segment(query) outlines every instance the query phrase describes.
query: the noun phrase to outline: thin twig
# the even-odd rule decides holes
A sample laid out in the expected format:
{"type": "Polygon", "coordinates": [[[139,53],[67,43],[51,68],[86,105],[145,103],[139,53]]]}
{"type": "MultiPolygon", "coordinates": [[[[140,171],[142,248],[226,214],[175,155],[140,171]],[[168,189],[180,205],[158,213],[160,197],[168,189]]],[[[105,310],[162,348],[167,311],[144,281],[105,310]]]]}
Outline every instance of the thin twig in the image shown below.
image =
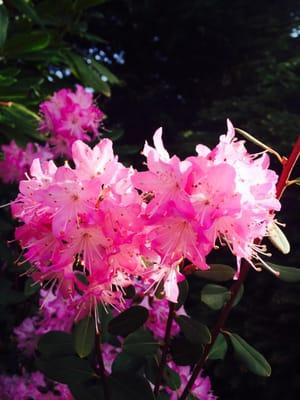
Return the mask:
{"type": "MultiPolygon", "coordinates": [[[[205,346],[203,353],[201,357],[195,366],[191,376],[179,400],[185,400],[190,392],[196,380],[208,357],[209,353],[217,338],[221,330],[223,329],[228,318],[239,290],[244,282],[251,267],[249,263],[243,259],[239,276],[230,289],[231,295],[230,300],[225,304],[215,325],[212,331],[212,339],[210,343],[205,346]]],[[[287,185],[287,182],[298,159],[300,154],[300,136],[295,144],[289,157],[283,164],[283,168],[276,187],[277,198],[280,199],[287,185]]]]}
{"type": "Polygon", "coordinates": [[[169,349],[171,334],[172,323],[174,318],[176,304],[171,302],[169,302],[169,312],[166,327],[164,341],[161,358],[155,384],[154,392],[154,396],[157,397],[159,392],[160,385],[162,378],[167,358],[167,354],[169,349]]]}
{"type": "Polygon", "coordinates": [[[107,374],[106,372],[102,354],[101,343],[101,339],[100,332],[96,332],[95,336],[95,340],[96,360],[96,366],[97,372],[101,377],[103,385],[104,395],[104,396],[106,400],[110,400],[110,392],[107,379],[107,374]]]}

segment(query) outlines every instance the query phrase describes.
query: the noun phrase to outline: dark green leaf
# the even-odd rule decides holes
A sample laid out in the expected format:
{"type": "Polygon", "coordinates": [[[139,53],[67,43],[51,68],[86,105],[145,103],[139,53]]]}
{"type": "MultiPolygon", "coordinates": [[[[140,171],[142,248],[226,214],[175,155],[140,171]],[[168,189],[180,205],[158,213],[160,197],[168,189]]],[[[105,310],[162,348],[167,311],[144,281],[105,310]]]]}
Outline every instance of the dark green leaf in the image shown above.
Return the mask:
{"type": "Polygon", "coordinates": [[[25,282],[24,291],[24,295],[27,297],[31,296],[39,291],[40,287],[40,285],[38,282],[34,282],[31,278],[28,278],[25,282]]]}
{"type": "Polygon", "coordinates": [[[147,356],[146,361],[144,368],[145,375],[148,380],[153,384],[155,384],[158,372],[159,372],[159,367],[158,362],[156,357],[148,357],[147,356]]]}
{"type": "Polygon", "coordinates": [[[284,266],[279,265],[271,263],[267,263],[271,268],[279,272],[280,273],[279,278],[280,280],[291,283],[294,282],[299,282],[300,280],[300,268],[296,268],[284,266]]]}
{"type": "Polygon", "coordinates": [[[125,352],[121,352],[115,359],[112,366],[112,371],[113,373],[122,372],[120,373],[127,372],[135,372],[139,370],[142,366],[144,362],[145,361],[143,357],[136,356],[136,357],[131,354],[125,352]]]}
{"type": "Polygon", "coordinates": [[[43,357],[55,357],[60,356],[71,355],[75,354],[72,336],[70,334],[60,331],[51,331],[42,336],[39,341],[38,348],[43,357]]]}
{"type": "Polygon", "coordinates": [[[101,75],[105,76],[111,84],[120,84],[120,80],[106,67],[102,64],[94,60],[92,60],[91,64],[94,69],[101,75]]]}
{"type": "Polygon", "coordinates": [[[214,281],[217,282],[224,282],[233,279],[235,272],[235,270],[231,267],[227,265],[219,264],[211,264],[209,270],[202,271],[198,270],[194,272],[193,276],[197,276],[196,277],[214,281]]]}
{"type": "Polygon", "coordinates": [[[212,360],[216,360],[219,359],[223,360],[226,354],[228,347],[227,341],[226,340],[223,334],[219,333],[219,334],[209,353],[208,358],[212,360]]]}
{"type": "Polygon", "coordinates": [[[92,88],[108,97],[112,94],[111,93],[109,85],[101,79],[100,75],[86,63],[84,59],[78,55],[69,51],[65,51],[64,53],[66,61],[70,67],[74,75],[78,78],[82,80],[85,85],[92,88]]]}
{"type": "Polygon", "coordinates": [[[95,338],[95,323],[94,319],[89,316],[87,316],[76,324],[74,330],[73,334],[75,351],[79,356],[81,358],[88,356],[91,352],[94,346],[95,338]]]}
{"type": "Polygon", "coordinates": [[[21,14],[25,14],[27,16],[35,22],[40,25],[42,25],[42,22],[38,16],[34,8],[30,3],[30,1],[22,0],[10,0],[11,3],[19,10],[21,14]]]}
{"type": "Polygon", "coordinates": [[[91,7],[98,6],[102,4],[103,4],[109,0],[77,0],[75,4],[76,10],[80,10],[80,11],[91,7]]]}
{"type": "Polygon", "coordinates": [[[111,336],[108,331],[108,327],[109,323],[113,318],[113,316],[111,310],[108,308],[105,309],[100,303],[98,306],[98,311],[99,317],[101,324],[101,336],[102,342],[108,342],[111,338],[111,336]]]}
{"type": "Polygon", "coordinates": [[[187,340],[188,340],[192,343],[199,344],[205,344],[210,343],[211,339],[211,336],[209,330],[205,325],[198,321],[182,315],[176,318],[176,322],[179,324],[182,331],[187,340]]]}
{"type": "Polygon", "coordinates": [[[268,377],[271,375],[271,367],[264,357],[255,349],[244,340],[239,335],[230,333],[229,337],[233,346],[235,353],[238,359],[252,372],[256,374],[261,376],[268,377]]]}
{"type": "Polygon", "coordinates": [[[62,383],[68,384],[84,382],[93,377],[93,372],[88,361],[74,356],[65,356],[67,357],[49,358],[41,358],[37,360],[37,367],[49,378],[62,383]]]}
{"type": "Polygon", "coordinates": [[[176,364],[181,365],[190,365],[196,362],[200,357],[202,353],[203,349],[202,345],[195,345],[183,338],[174,338],[171,343],[171,353],[174,360],[176,364]]]}
{"type": "Polygon", "coordinates": [[[144,377],[136,375],[128,374],[112,374],[110,378],[109,377],[109,382],[112,394],[112,400],[123,400],[127,399],[134,400],[154,400],[154,396],[150,386],[148,382],[144,377]]]}
{"type": "Polygon", "coordinates": [[[116,335],[120,335],[125,336],[132,332],[136,331],[139,328],[147,321],[148,315],[148,311],[145,307],[139,306],[133,306],[120,314],[109,322],[108,329],[109,333],[116,335]]]}
{"type": "Polygon", "coordinates": [[[82,383],[72,382],[74,383],[68,385],[74,398],[74,400],[106,400],[105,397],[103,387],[99,381],[97,379],[97,382],[93,382],[93,385],[89,382],[80,382],[82,383]]]}
{"type": "Polygon", "coordinates": [[[50,36],[48,33],[40,31],[31,32],[26,34],[16,34],[11,37],[6,41],[5,48],[5,53],[7,57],[11,57],[20,56],[26,53],[37,52],[45,48],[49,45],[50,41],[50,36]]]}
{"type": "Polygon", "coordinates": [[[214,310],[218,310],[222,308],[224,304],[228,301],[230,297],[230,293],[227,288],[219,285],[212,284],[208,284],[203,287],[201,294],[201,301],[214,310]]]}
{"type": "Polygon", "coordinates": [[[240,301],[243,296],[244,292],[244,285],[242,284],[233,303],[233,307],[235,307],[240,301]]]}
{"type": "Polygon", "coordinates": [[[153,355],[157,352],[159,345],[153,338],[152,333],[146,330],[141,329],[127,336],[124,341],[123,348],[127,353],[139,356],[145,356],[149,355],[149,356],[153,355]]]}
{"type": "Polygon", "coordinates": [[[8,24],[9,21],[8,14],[6,7],[5,8],[4,4],[1,4],[0,7],[0,49],[2,48],[6,40],[8,24]]]}
{"type": "Polygon", "coordinates": [[[179,292],[178,300],[176,305],[175,308],[177,310],[184,304],[187,298],[189,292],[189,288],[188,281],[185,279],[178,284],[179,292]]]}
{"type": "Polygon", "coordinates": [[[181,384],[181,380],[180,377],[177,372],[174,371],[166,365],[164,369],[163,376],[163,378],[167,386],[173,390],[178,390],[181,384]]]}

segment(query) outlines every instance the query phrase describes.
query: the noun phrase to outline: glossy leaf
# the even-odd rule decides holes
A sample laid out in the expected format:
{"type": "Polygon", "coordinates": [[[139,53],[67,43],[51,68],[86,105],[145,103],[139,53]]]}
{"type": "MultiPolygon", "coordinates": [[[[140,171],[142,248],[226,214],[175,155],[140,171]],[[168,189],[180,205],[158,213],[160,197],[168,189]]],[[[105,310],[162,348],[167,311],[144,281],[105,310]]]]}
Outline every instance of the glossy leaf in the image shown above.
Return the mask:
{"type": "Polygon", "coordinates": [[[233,279],[235,272],[235,270],[231,267],[227,265],[219,264],[211,264],[209,270],[200,271],[200,270],[195,271],[193,275],[199,278],[205,279],[217,282],[223,282],[228,281],[233,279]]]}
{"type": "Polygon", "coordinates": [[[222,333],[219,333],[219,334],[209,353],[208,358],[212,360],[215,360],[219,359],[223,360],[226,354],[228,347],[227,341],[222,333]]]}
{"type": "Polygon", "coordinates": [[[125,336],[132,332],[136,331],[139,328],[146,322],[149,314],[147,308],[140,306],[133,306],[120,314],[109,322],[108,329],[109,333],[116,335],[120,335],[125,336]]]}
{"type": "Polygon", "coordinates": [[[39,291],[41,286],[40,285],[38,282],[34,282],[31,278],[28,278],[25,282],[24,291],[24,295],[27,297],[31,296],[39,291]]]}
{"type": "Polygon", "coordinates": [[[88,361],[74,356],[65,356],[67,357],[49,358],[48,359],[42,358],[38,359],[37,363],[38,369],[42,371],[47,377],[61,383],[70,384],[76,382],[78,383],[86,381],[93,377],[94,373],[88,361]]]}
{"type": "Polygon", "coordinates": [[[92,384],[89,382],[79,382],[81,383],[76,382],[72,382],[72,383],[68,385],[71,392],[74,398],[74,400],[106,400],[105,397],[103,387],[101,383],[97,380],[96,382],[92,384]]]}
{"type": "Polygon", "coordinates": [[[143,357],[137,356],[133,356],[133,355],[126,352],[120,352],[122,353],[118,354],[113,363],[112,367],[112,371],[113,373],[117,373],[130,372],[128,371],[134,372],[138,371],[142,366],[144,362],[145,361],[143,357]]]}
{"type": "Polygon", "coordinates": [[[193,344],[184,338],[179,337],[172,340],[170,348],[173,359],[177,365],[190,365],[196,362],[200,357],[202,353],[203,349],[202,345],[197,345],[193,344]]]}
{"type": "Polygon", "coordinates": [[[37,14],[35,10],[33,5],[30,4],[30,1],[22,0],[10,0],[11,3],[19,10],[21,14],[24,14],[38,24],[42,25],[42,21],[41,20],[37,14]]]}
{"type": "Polygon", "coordinates": [[[268,377],[271,375],[271,367],[265,358],[255,349],[244,340],[239,335],[230,333],[229,337],[237,357],[250,371],[256,374],[261,376],[268,377]]]}
{"type": "Polygon", "coordinates": [[[151,331],[141,329],[133,333],[132,333],[126,337],[123,344],[123,348],[127,353],[139,356],[149,356],[153,355],[158,351],[159,343],[155,341],[153,337],[151,331]]]}
{"type": "Polygon", "coordinates": [[[177,372],[176,372],[170,368],[166,365],[163,372],[163,378],[167,386],[173,390],[178,390],[181,384],[181,380],[180,377],[177,372]]]}
{"type": "Polygon", "coordinates": [[[78,354],[80,358],[84,358],[90,354],[94,346],[95,338],[95,323],[94,319],[89,316],[78,322],[75,326],[73,335],[74,341],[74,345],[76,353],[78,354]]]}
{"type": "Polygon", "coordinates": [[[300,280],[300,268],[298,268],[283,266],[271,263],[267,263],[270,267],[276,271],[278,271],[280,274],[278,278],[283,281],[291,283],[294,282],[299,282],[300,280]]]}
{"type": "Polygon", "coordinates": [[[0,49],[2,48],[6,40],[7,34],[8,25],[9,21],[8,14],[7,10],[3,3],[0,6],[0,49]]]}
{"type": "Polygon", "coordinates": [[[109,382],[111,390],[111,400],[119,400],[123,399],[138,400],[154,400],[154,396],[151,388],[149,383],[144,377],[136,375],[128,374],[112,374],[109,379],[109,382]]]}
{"type": "Polygon", "coordinates": [[[178,310],[185,302],[188,296],[189,291],[189,287],[187,279],[185,279],[178,284],[179,292],[177,304],[175,305],[175,309],[178,310]]]}
{"type": "Polygon", "coordinates": [[[75,351],[72,337],[70,334],[60,331],[51,331],[42,336],[39,341],[38,345],[38,349],[44,358],[59,357],[67,355],[75,355],[75,351]]]}
{"type": "Polygon", "coordinates": [[[179,325],[183,333],[187,340],[188,340],[192,343],[199,344],[206,344],[211,342],[211,336],[209,330],[205,325],[198,321],[194,319],[190,318],[186,316],[177,316],[176,321],[179,325]]]}
{"type": "Polygon", "coordinates": [[[201,294],[201,301],[214,310],[218,310],[222,308],[224,304],[228,301],[230,297],[230,293],[227,288],[219,285],[212,284],[208,284],[203,287],[201,294]]]}
{"type": "Polygon", "coordinates": [[[41,51],[49,45],[50,41],[50,36],[48,33],[40,31],[35,31],[25,34],[16,34],[11,37],[6,41],[4,50],[7,57],[11,57],[20,56],[26,53],[37,52],[41,51]]]}

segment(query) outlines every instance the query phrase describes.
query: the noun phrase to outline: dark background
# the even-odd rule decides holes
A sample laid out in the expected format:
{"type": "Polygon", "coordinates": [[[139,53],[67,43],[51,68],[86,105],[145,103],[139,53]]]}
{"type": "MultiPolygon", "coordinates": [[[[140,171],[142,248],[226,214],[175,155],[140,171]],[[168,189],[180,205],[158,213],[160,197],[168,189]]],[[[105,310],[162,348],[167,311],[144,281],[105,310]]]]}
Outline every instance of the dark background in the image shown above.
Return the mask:
{"type": "MultiPolygon", "coordinates": [[[[230,118],[234,125],[248,131],[284,155],[288,154],[300,130],[300,1],[236,0],[187,0],[183,1],[157,0],[113,0],[84,11],[77,23],[84,35],[75,35],[71,29],[64,31],[64,43],[83,56],[91,55],[102,62],[119,78],[122,84],[112,86],[111,98],[99,94],[98,101],[107,114],[105,129],[124,133],[115,145],[121,150],[123,160],[139,165],[142,159],[138,153],[146,139],[151,140],[154,130],[163,125],[165,146],[182,157],[193,152],[197,142],[213,146],[226,128],[226,118],[230,118]],[[103,43],[96,40],[97,35],[105,39],[103,43]]],[[[272,376],[267,379],[255,376],[243,369],[230,353],[224,362],[209,363],[206,370],[211,376],[214,393],[224,400],[259,399],[299,399],[300,388],[297,369],[300,351],[299,338],[300,285],[284,283],[267,274],[250,271],[242,301],[232,314],[227,327],[238,333],[264,354],[272,366],[272,376]]],[[[282,212],[277,219],[287,224],[285,231],[293,248],[288,256],[283,256],[270,245],[274,263],[297,267],[299,260],[299,208],[297,187],[290,187],[282,199],[282,212]]],[[[51,83],[42,72],[43,81],[34,87],[38,91],[25,96],[28,106],[33,108],[55,89],[78,81],[78,77],[65,75],[61,80],[54,72],[62,69],[60,61],[42,51],[40,55],[42,67],[53,75],[51,83]]],[[[23,66],[24,74],[33,75],[35,60],[21,59],[17,54],[17,62],[23,66]]],[[[65,9],[57,9],[62,21],[54,30],[61,32],[71,3],[65,2],[65,9]]],[[[6,197],[13,198],[13,188],[5,187],[6,197]]],[[[13,14],[18,12],[11,1],[6,4],[13,14]]],[[[271,165],[280,173],[280,165],[275,159],[271,165]]],[[[60,44],[52,44],[51,51],[58,51],[60,44]]],[[[1,255],[5,263],[7,250],[3,249],[1,255]]],[[[251,150],[259,151],[256,146],[248,145],[251,150]]],[[[34,4],[42,10],[41,1],[34,4]]],[[[7,130],[2,127],[2,133],[7,135],[7,130]]],[[[10,219],[5,212],[6,222],[10,219]]],[[[228,259],[233,266],[234,260],[228,259]]]]}

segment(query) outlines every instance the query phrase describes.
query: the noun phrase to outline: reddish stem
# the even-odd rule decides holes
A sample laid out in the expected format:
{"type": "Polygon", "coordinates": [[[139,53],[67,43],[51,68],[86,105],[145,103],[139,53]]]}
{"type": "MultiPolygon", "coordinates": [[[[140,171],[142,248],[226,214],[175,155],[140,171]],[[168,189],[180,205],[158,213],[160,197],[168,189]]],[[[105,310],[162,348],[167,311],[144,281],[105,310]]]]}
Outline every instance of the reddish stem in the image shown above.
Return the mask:
{"type": "MultiPolygon", "coordinates": [[[[241,270],[238,279],[233,284],[230,289],[231,296],[229,301],[225,304],[215,325],[212,330],[212,338],[211,343],[207,344],[200,359],[195,366],[191,376],[179,400],[185,400],[192,389],[194,384],[208,357],[209,353],[217,338],[220,332],[224,327],[234,303],[234,302],[239,291],[247,276],[249,270],[251,266],[246,260],[243,260],[241,264],[241,270]]],[[[278,199],[280,199],[287,185],[287,182],[300,155],[300,138],[299,136],[288,159],[284,159],[283,168],[276,187],[276,195],[278,199]]]]}
{"type": "Polygon", "coordinates": [[[162,352],[161,360],[160,361],[159,368],[155,384],[154,392],[154,396],[157,397],[159,392],[160,385],[162,378],[167,358],[167,355],[170,343],[170,339],[172,324],[174,316],[175,310],[175,303],[169,302],[169,312],[167,321],[163,347],[162,352]]]}

